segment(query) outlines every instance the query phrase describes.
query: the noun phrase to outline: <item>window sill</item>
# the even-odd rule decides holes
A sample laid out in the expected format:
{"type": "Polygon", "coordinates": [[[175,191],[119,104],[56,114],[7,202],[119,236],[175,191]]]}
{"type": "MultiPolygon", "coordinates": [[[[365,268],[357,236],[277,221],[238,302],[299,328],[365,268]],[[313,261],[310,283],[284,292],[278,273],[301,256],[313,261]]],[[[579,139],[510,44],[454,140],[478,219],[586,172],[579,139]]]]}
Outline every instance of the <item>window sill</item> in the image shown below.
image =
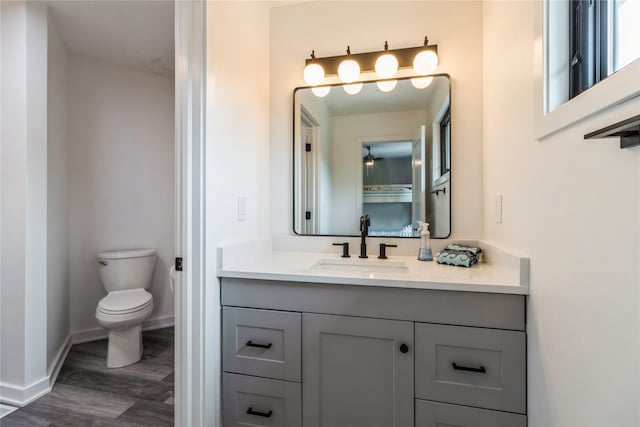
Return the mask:
{"type": "MultiPolygon", "coordinates": [[[[541,140],[563,129],[579,122],[613,106],[618,105],[640,96],[640,59],[632,63],[565,103],[546,115],[542,114],[544,107],[541,102],[541,97],[537,97],[536,114],[534,129],[536,139],[541,140]]],[[[544,89],[542,79],[537,78],[536,90],[540,95],[544,89]]]]}

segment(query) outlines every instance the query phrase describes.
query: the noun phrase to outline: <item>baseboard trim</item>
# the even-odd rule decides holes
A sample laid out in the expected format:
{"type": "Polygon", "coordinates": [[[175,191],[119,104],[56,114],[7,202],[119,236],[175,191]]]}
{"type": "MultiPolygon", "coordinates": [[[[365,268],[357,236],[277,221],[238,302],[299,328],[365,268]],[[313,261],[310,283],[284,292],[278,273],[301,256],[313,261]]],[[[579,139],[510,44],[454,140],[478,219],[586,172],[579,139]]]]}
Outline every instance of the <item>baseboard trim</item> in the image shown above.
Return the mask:
{"type": "Polygon", "coordinates": [[[2,403],[18,407],[22,407],[43,396],[51,391],[51,387],[49,383],[49,377],[46,376],[26,387],[22,387],[10,384],[0,384],[0,403],[2,403]]]}
{"type": "Polygon", "coordinates": [[[175,318],[173,314],[169,316],[159,317],[147,320],[142,326],[142,330],[145,331],[160,329],[169,327],[173,327],[175,324],[175,318]]]}
{"type": "Polygon", "coordinates": [[[21,387],[16,385],[0,383],[0,403],[8,404],[13,406],[22,407],[45,395],[51,391],[62,366],[71,347],[71,334],[69,334],[58,351],[47,372],[46,376],[26,387],[21,387]]]}
{"type": "Polygon", "coordinates": [[[52,388],[56,381],[59,373],[69,352],[71,348],[72,343],[71,334],[69,334],[65,340],[62,346],[58,352],[54,361],[49,368],[48,372],[49,382],[50,387],[52,388]]]}
{"type": "MultiPolygon", "coordinates": [[[[77,344],[99,340],[108,338],[108,332],[105,328],[94,328],[76,331],[71,332],[71,344],[77,344]]],[[[174,326],[175,322],[174,315],[159,317],[149,319],[143,323],[142,330],[145,331],[159,329],[174,326]]]]}

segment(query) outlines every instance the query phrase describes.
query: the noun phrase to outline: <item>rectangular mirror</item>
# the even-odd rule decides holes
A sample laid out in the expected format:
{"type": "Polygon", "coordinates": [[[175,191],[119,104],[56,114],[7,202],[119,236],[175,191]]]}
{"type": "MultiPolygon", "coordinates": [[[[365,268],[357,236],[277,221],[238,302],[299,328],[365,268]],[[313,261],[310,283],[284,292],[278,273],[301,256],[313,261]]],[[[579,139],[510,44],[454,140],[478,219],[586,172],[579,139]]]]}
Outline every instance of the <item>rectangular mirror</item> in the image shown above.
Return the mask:
{"type": "Polygon", "coordinates": [[[293,144],[294,162],[293,229],[297,235],[359,236],[359,219],[361,215],[370,215],[369,236],[418,237],[417,228],[419,222],[430,222],[431,237],[446,238],[451,234],[451,135],[450,78],[445,74],[420,79],[429,85],[421,89],[415,87],[410,78],[398,79],[396,87],[388,92],[382,91],[376,82],[366,82],[356,95],[348,95],[342,85],[326,86],[322,88],[299,87],[294,90],[294,133],[293,144]],[[313,92],[329,87],[329,93],[321,97],[313,92]]]}

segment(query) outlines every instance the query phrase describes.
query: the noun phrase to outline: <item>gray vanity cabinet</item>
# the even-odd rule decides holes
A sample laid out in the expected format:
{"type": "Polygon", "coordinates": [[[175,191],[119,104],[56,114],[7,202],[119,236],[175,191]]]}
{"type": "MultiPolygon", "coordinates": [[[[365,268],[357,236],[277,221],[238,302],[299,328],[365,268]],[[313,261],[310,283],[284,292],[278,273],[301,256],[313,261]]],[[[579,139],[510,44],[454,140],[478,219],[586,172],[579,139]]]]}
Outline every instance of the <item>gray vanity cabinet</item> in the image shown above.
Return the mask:
{"type": "Polygon", "coordinates": [[[526,427],[526,370],[525,295],[354,285],[347,285],[236,278],[223,278],[221,292],[223,311],[223,426],[306,427],[526,427]]]}
{"type": "Polygon", "coordinates": [[[308,427],[413,427],[414,391],[414,368],[413,345],[414,327],[413,322],[330,315],[308,314],[303,315],[303,426],[308,427]]]}

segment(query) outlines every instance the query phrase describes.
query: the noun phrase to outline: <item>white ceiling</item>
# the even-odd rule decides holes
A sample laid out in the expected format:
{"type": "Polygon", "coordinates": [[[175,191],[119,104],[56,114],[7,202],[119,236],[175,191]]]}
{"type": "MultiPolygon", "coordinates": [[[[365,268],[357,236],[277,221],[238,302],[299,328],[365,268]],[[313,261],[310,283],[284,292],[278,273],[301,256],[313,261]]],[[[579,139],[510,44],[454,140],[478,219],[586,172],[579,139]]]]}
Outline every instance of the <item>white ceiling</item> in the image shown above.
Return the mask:
{"type": "Polygon", "coordinates": [[[54,24],[62,40],[71,54],[87,57],[161,75],[174,75],[174,0],[136,1],[102,0],[49,0],[47,4],[54,24]]]}

